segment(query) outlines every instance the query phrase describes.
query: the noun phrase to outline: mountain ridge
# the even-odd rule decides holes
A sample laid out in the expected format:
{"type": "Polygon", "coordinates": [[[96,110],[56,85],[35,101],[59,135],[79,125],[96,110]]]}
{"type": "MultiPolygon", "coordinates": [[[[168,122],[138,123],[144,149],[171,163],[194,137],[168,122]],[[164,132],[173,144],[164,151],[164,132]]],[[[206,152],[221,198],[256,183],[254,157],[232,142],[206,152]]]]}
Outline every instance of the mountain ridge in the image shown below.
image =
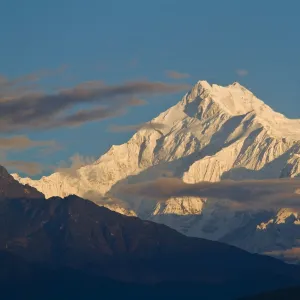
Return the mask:
{"type": "MultiPolygon", "coordinates": [[[[131,198],[118,194],[118,185],[140,182],[168,176],[178,177],[187,183],[196,183],[202,181],[216,182],[225,179],[239,180],[244,179],[264,179],[288,177],[297,177],[300,173],[300,120],[291,120],[273,110],[251,92],[237,83],[224,87],[210,84],[206,81],[199,81],[179,102],[155,118],[151,122],[163,125],[159,131],[148,128],[138,130],[127,143],[112,147],[95,162],[77,170],[76,175],[72,176],[61,173],[55,173],[40,180],[23,179],[14,175],[22,184],[28,183],[46,195],[46,199],[52,196],[64,197],[70,194],[75,194],[111,208],[147,219],[166,224],[187,235],[206,238],[230,243],[253,252],[269,252],[281,250],[276,246],[280,241],[282,251],[295,246],[300,237],[297,213],[295,223],[291,224],[295,236],[287,238],[277,234],[278,227],[285,223],[276,224],[270,220],[277,218],[281,211],[264,213],[259,212],[255,215],[246,212],[242,214],[233,210],[225,210],[208,199],[192,197],[170,198],[165,203],[152,201],[139,197],[131,198]],[[259,239],[270,241],[260,245],[259,239]],[[251,243],[242,238],[246,234],[251,243]],[[269,240],[260,236],[271,235],[269,240]],[[268,224],[263,231],[263,224],[268,224]],[[274,229],[269,230],[273,225],[274,229]]],[[[286,210],[284,221],[294,213],[286,210]]]]}
{"type": "MultiPolygon", "coordinates": [[[[17,285],[24,293],[36,296],[45,293],[54,297],[58,288],[65,294],[78,296],[76,292],[93,297],[91,291],[99,293],[99,285],[105,294],[109,294],[109,287],[131,294],[139,292],[146,296],[158,294],[160,300],[170,294],[176,297],[184,295],[199,296],[209,299],[219,298],[228,299],[300,284],[300,267],[287,264],[274,258],[249,253],[230,245],[198,238],[188,237],[164,225],[134,217],[125,216],[74,195],[63,199],[58,197],[48,198],[3,198],[0,202],[0,260],[2,267],[0,273],[2,292],[10,296],[19,290],[12,289],[17,285]],[[53,288],[47,293],[50,281],[53,288]]],[[[16,181],[16,185],[23,186],[16,181]]],[[[111,293],[115,297],[119,294],[111,293]]],[[[140,298],[141,294],[135,295],[140,298]]]]}

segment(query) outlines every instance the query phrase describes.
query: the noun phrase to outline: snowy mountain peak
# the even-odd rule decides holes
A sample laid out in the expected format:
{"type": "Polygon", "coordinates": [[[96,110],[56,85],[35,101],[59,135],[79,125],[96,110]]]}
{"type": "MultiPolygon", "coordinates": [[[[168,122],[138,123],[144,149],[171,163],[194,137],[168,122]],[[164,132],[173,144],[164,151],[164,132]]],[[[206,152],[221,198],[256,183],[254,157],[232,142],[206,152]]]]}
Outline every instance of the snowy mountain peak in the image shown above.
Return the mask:
{"type": "Polygon", "coordinates": [[[205,80],[201,80],[197,82],[195,86],[196,88],[196,86],[201,89],[204,90],[209,90],[213,87],[205,80]]]}
{"type": "MultiPolygon", "coordinates": [[[[45,194],[46,198],[57,196],[64,197],[72,193],[125,214],[133,215],[163,223],[189,235],[224,241],[238,245],[248,250],[260,252],[272,250],[278,239],[276,228],[270,233],[272,240],[263,239],[254,235],[253,239],[257,239],[253,246],[243,239],[243,234],[232,235],[236,230],[238,231],[245,227],[246,233],[267,232],[275,226],[290,226],[288,222],[278,224],[272,221],[279,219],[272,211],[262,215],[237,214],[232,210],[222,210],[216,201],[194,197],[184,197],[170,198],[164,203],[146,200],[137,196],[128,197],[118,193],[118,186],[123,184],[153,180],[160,177],[174,176],[188,183],[195,183],[203,181],[215,182],[224,179],[238,180],[243,179],[263,179],[289,177],[300,177],[300,120],[292,120],[274,111],[250,91],[236,82],[226,86],[222,86],[201,80],[175,105],[162,113],[150,122],[160,125],[159,129],[147,128],[139,129],[125,144],[113,146],[96,161],[80,168],[71,174],[61,171],[34,181],[14,174],[14,178],[23,184],[28,184],[45,194]],[[258,229],[264,226],[268,229],[263,231],[258,229]],[[261,245],[262,240],[270,244],[261,245]],[[242,240],[235,240],[238,235],[242,240]]],[[[293,223],[299,230],[299,235],[291,237],[291,243],[300,239],[300,225],[293,223]]],[[[280,214],[280,218],[286,220],[290,214],[280,214]]]]}
{"type": "Polygon", "coordinates": [[[271,135],[278,136],[282,136],[294,139],[300,139],[300,120],[292,120],[287,118],[283,115],[275,111],[258,98],[249,90],[237,82],[235,82],[227,86],[222,86],[215,84],[210,84],[206,81],[201,80],[197,82],[190,92],[186,94],[181,103],[181,106],[189,115],[194,114],[198,114],[198,118],[202,120],[218,116],[225,114],[230,117],[249,115],[249,118],[255,119],[257,124],[261,127],[266,128],[271,135]]]}
{"type": "Polygon", "coordinates": [[[214,91],[224,91],[230,89],[234,90],[238,90],[238,89],[246,93],[252,94],[252,92],[238,82],[233,82],[233,83],[226,86],[222,86],[217,84],[210,84],[208,81],[204,80],[200,80],[194,85],[193,89],[195,89],[195,88],[202,92],[206,90],[209,91],[213,90],[214,91]]]}
{"type": "Polygon", "coordinates": [[[242,115],[254,111],[259,114],[264,110],[272,110],[260,100],[253,95],[253,93],[241,85],[237,82],[234,83],[225,87],[215,84],[210,85],[207,81],[200,80],[196,84],[188,95],[189,100],[194,100],[200,97],[204,101],[210,103],[210,107],[212,107],[211,104],[216,104],[223,110],[231,115],[242,115]]]}

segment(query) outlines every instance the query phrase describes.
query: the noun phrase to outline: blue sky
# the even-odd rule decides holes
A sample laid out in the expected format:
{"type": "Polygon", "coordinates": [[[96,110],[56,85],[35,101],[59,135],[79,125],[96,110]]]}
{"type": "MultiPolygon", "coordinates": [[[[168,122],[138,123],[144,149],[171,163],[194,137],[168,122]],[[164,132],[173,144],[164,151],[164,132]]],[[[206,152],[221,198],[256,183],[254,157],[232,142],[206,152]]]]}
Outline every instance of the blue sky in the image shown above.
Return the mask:
{"type": "MultiPolygon", "coordinates": [[[[299,90],[300,82],[300,41],[299,36],[300,20],[299,15],[300,1],[271,1],[200,1],[152,0],[154,1],[120,0],[97,1],[61,0],[44,1],[36,0],[10,0],[1,2],[0,17],[0,34],[1,38],[0,59],[0,74],[10,78],[14,78],[44,70],[54,70],[66,65],[64,72],[44,77],[40,83],[47,93],[59,88],[68,88],[85,81],[100,80],[108,84],[121,84],[127,81],[140,80],[187,83],[191,85],[202,78],[212,83],[227,84],[237,81],[251,89],[255,94],[276,110],[281,112],[292,118],[300,118],[299,90]],[[175,81],[166,77],[166,70],[188,73],[191,77],[175,81]],[[240,76],[235,72],[239,69],[247,70],[247,76],[240,76]]],[[[62,128],[38,131],[29,130],[25,132],[33,140],[55,140],[62,145],[62,149],[47,155],[34,149],[18,152],[7,152],[7,158],[13,160],[35,161],[51,165],[67,159],[75,153],[97,157],[114,144],[119,144],[127,140],[133,133],[112,133],[107,131],[107,127],[112,124],[135,124],[147,121],[179,100],[184,92],[162,96],[145,106],[131,108],[127,115],[99,122],[87,123],[78,128],[62,128]]]]}

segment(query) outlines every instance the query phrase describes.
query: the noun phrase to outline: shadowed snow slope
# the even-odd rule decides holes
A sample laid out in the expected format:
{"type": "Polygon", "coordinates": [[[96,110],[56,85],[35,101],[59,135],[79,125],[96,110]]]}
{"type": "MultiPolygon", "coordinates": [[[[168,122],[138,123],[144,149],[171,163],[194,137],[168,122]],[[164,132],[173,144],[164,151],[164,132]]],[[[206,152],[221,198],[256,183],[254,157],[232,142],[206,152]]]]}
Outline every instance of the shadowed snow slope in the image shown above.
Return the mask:
{"type": "Polygon", "coordinates": [[[177,104],[161,114],[149,123],[164,124],[158,130],[149,126],[138,131],[127,143],[117,146],[113,146],[95,162],[77,170],[76,174],[56,173],[38,180],[33,180],[13,175],[19,182],[30,184],[48,197],[75,194],[89,199],[123,213],[134,215],[168,225],[188,235],[222,241],[233,244],[253,252],[277,252],[297,247],[300,236],[298,215],[284,208],[278,211],[242,212],[220,206],[218,202],[194,197],[172,198],[163,203],[137,197],[129,198],[118,193],[118,187],[124,184],[141,182],[164,176],[175,176],[188,183],[207,181],[215,182],[224,179],[264,179],[288,177],[297,177],[300,173],[300,120],[291,120],[279,113],[275,112],[245,88],[237,83],[224,87],[200,81],[177,104]]]}

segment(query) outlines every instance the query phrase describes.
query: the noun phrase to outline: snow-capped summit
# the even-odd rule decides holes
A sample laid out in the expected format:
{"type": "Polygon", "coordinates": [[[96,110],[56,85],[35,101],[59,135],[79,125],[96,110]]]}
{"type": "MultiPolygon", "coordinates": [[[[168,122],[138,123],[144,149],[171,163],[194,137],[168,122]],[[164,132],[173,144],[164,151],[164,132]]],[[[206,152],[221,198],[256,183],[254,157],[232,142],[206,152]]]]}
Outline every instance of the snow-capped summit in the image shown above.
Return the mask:
{"type": "Polygon", "coordinates": [[[228,113],[232,115],[243,115],[253,111],[259,113],[264,110],[268,109],[272,110],[260,100],[254,96],[251,92],[237,82],[234,83],[225,87],[220,86],[215,84],[210,85],[207,81],[199,81],[188,95],[189,100],[194,100],[200,97],[204,103],[214,103],[215,105],[219,105],[221,109],[228,113]]]}
{"type": "MultiPolygon", "coordinates": [[[[234,83],[225,87],[199,80],[194,87],[175,105],[159,115],[149,123],[160,124],[159,129],[147,127],[137,131],[128,142],[121,145],[113,146],[92,164],[82,167],[74,174],[56,173],[38,180],[24,179],[14,176],[19,182],[30,184],[45,194],[47,198],[56,195],[62,197],[73,194],[88,198],[95,201],[99,198],[104,199],[122,199],[117,203],[111,200],[114,204],[111,208],[116,209],[126,203],[126,211],[132,211],[140,217],[164,223],[186,234],[229,242],[250,250],[262,252],[273,250],[279,238],[277,232],[267,244],[265,237],[263,245],[257,245],[260,239],[254,238],[256,245],[249,244],[244,238],[249,232],[271,236],[276,229],[269,233],[268,228],[282,225],[269,220],[278,218],[268,213],[262,215],[242,214],[219,207],[208,199],[202,199],[194,197],[173,198],[164,203],[144,200],[139,198],[128,199],[118,193],[117,185],[129,182],[139,182],[163,176],[176,176],[189,183],[204,181],[218,181],[224,179],[258,179],[288,177],[297,177],[300,173],[300,120],[291,120],[273,110],[250,91],[238,83],[234,83]],[[261,223],[268,223],[267,229],[261,230],[261,223]]],[[[293,237],[289,239],[288,248],[300,237],[299,221],[293,223],[293,237]]],[[[106,204],[101,199],[100,204],[106,204]]]]}

